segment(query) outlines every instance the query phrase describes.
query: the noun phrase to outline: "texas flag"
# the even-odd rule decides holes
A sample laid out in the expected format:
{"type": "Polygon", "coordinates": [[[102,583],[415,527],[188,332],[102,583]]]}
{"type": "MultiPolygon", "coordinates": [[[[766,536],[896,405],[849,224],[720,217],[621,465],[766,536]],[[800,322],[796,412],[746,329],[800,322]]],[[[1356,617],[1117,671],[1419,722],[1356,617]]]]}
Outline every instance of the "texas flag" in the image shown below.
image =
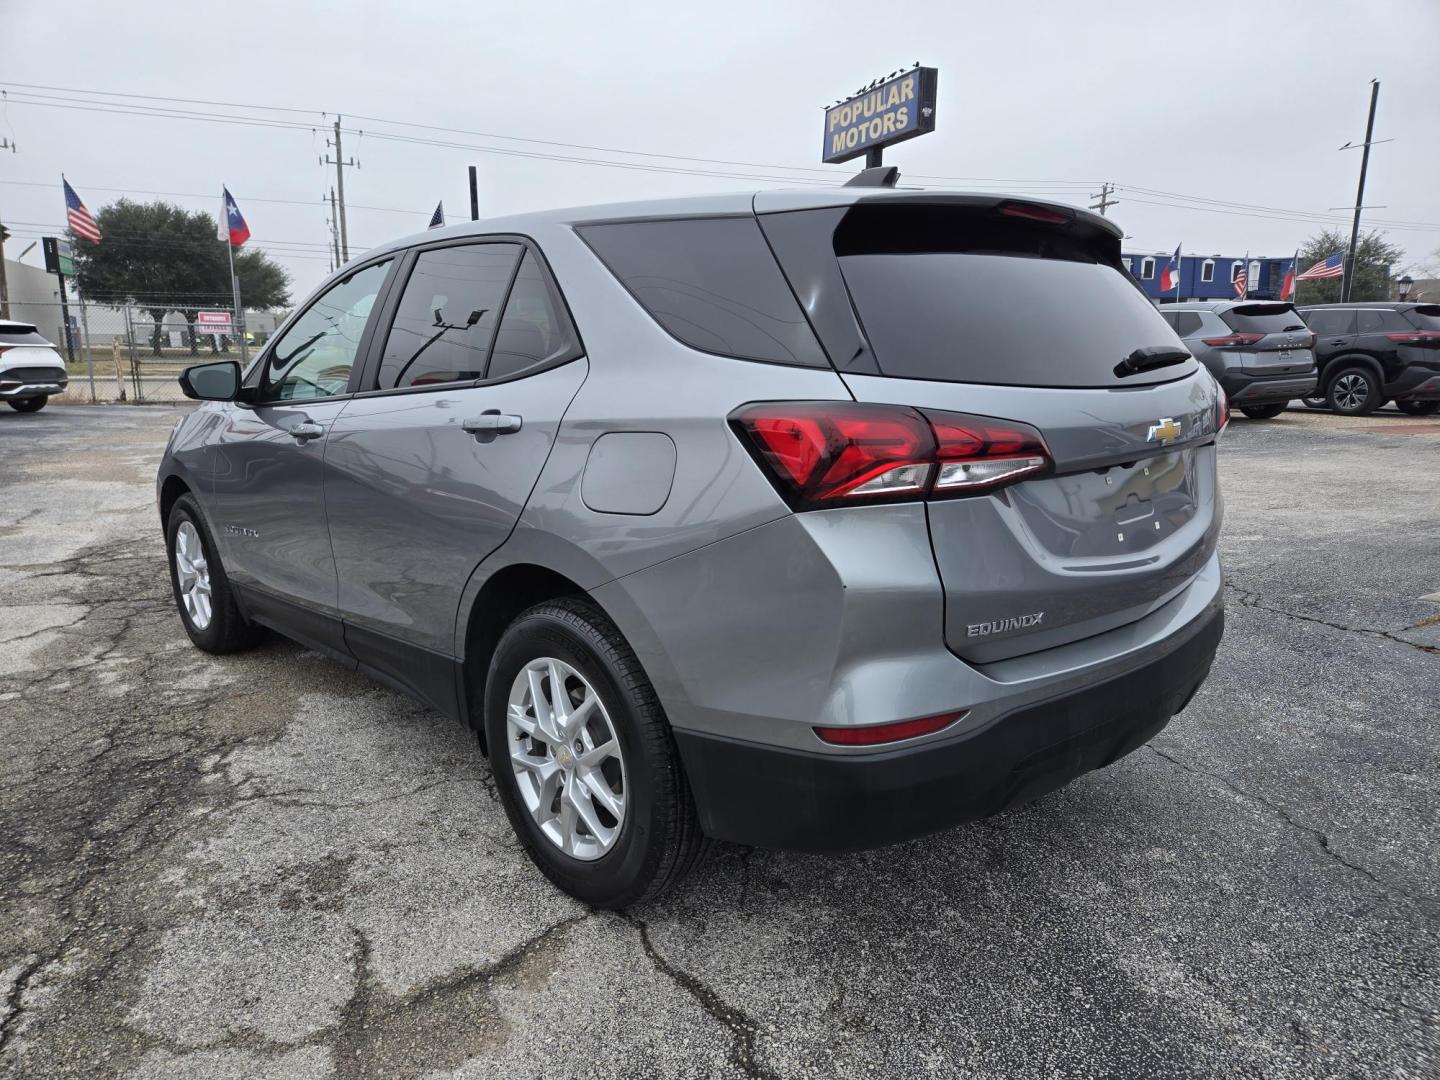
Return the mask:
{"type": "Polygon", "coordinates": [[[1162,292],[1178,291],[1179,285],[1181,258],[1181,247],[1177,245],[1176,249],[1170,260],[1162,270],[1160,281],[1160,288],[1162,292]]]}
{"type": "Polygon", "coordinates": [[[250,230],[237,205],[227,188],[222,188],[223,195],[222,204],[223,219],[218,226],[217,234],[219,239],[227,242],[232,246],[241,246],[250,238],[250,230]]]}
{"type": "Polygon", "coordinates": [[[1280,295],[1280,299],[1284,300],[1292,298],[1295,288],[1296,276],[1298,261],[1298,250],[1290,261],[1286,270],[1280,295]]]}

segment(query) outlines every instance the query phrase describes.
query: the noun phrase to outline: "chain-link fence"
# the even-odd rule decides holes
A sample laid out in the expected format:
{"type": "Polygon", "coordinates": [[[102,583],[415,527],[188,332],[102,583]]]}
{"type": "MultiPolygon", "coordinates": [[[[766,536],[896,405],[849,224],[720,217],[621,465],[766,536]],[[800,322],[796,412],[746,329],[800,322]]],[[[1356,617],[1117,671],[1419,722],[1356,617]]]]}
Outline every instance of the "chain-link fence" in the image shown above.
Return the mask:
{"type": "Polygon", "coordinates": [[[109,305],[71,301],[65,309],[58,303],[24,303],[24,311],[12,310],[12,317],[32,322],[66,360],[70,388],[55,401],[152,403],[184,401],[178,382],[179,373],[189,365],[217,359],[242,359],[262,346],[283,318],[283,313],[245,312],[243,326],[230,308],[213,306],[109,305]]]}

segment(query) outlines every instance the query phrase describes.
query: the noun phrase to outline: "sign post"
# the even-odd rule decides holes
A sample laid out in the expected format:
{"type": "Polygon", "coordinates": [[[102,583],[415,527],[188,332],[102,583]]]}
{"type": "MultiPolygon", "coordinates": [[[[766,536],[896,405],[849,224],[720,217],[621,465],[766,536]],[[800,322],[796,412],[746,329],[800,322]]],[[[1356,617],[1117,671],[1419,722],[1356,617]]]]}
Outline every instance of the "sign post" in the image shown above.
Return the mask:
{"type": "Polygon", "coordinates": [[[864,155],[867,167],[881,166],[884,147],[934,131],[938,69],[918,66],[875,83],[825,110],[822,161],[827,164],[843,162],[864,155]]]}
{"type": "Polygon", "coordinates": [[[74,362],[74,344],[66,288],[66,278],[74,275],[73,248],[68,240],[54,237],[46,237],[41,240],[46,272],[54,273],[58,279],[63,331],[68,364],[74,362]]]}

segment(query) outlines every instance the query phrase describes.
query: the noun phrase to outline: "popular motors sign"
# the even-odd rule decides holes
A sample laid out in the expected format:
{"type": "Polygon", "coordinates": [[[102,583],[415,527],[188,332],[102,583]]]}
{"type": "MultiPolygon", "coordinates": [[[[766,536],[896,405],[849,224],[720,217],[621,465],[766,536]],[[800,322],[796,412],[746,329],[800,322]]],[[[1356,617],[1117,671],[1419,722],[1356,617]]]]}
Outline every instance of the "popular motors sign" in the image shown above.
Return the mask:
{"type": "Polygon", "coordinates": [[[826,110],[822,161],[826,163],[843,162],[888,145],[894,144],[934,130],[937,69],[917,67],[887,79],[826,110]]]}

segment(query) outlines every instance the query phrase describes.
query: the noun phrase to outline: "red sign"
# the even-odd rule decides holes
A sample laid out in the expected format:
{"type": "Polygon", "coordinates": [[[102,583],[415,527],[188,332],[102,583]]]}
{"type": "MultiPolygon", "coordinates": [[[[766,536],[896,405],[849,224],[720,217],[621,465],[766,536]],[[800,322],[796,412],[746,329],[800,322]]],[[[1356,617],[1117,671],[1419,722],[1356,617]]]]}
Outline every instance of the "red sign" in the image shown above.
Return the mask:
{"type": "Polygon", "coordinates": [[[201,332],[230,332],[232,325],[231,314],[226,311],[198,311],[197,316],[197,325],[201,332]]]}

